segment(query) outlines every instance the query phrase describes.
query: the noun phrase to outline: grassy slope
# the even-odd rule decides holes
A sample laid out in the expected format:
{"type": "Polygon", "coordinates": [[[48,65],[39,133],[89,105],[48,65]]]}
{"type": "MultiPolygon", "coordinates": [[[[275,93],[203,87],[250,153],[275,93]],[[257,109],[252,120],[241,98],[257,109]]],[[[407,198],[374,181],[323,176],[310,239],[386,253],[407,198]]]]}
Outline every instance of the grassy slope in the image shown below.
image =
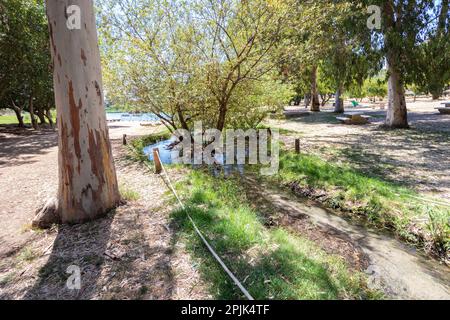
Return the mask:
{"type": "Polygon", "coordinates": [[[294,182],[297,189],[308,189],[319,190],[326,193],[323,201],[331,208],[340,209],[349,213],[353,216],[361,217],[374,226],[389,229],[394,231],[405,240],[418,244],[427,243],[433,245],[442,254],[450,249],[450,230],[449,225],[450,211],[448,207],[431,204],[416,198],[420,196],[413,190],[382,179],[378,177],[368,175],[355,169],[348,165],[337,165],[327,162],[315,155],[298,155],[288,152],[283,152],[280,159],[280,171],[274,179],[283,184],[288,184],[294,182]],[[416,227],[420,229],[419,234],[416,227]]]}
{"type": "Polygon", "coordinates": [[[356,299],[380,297],[365,287],[365,279],[362,274],[348,269],[346,264],[340,257],[329,255],[305,238],[291,234],[282,228],[267,228],[256,210],[251,207],[243,192],[235,181],[212,177],[208,174],[200,171],[191,171],[186,181],[178,183],[177,188],[188,205],[188,209],[174,212],[173,217],[179,228],[179,235],[197,261],[205,280],[211,284],[211,292],[217,299],[231,299],[242,298],[240,294],[202,244],[194,232],[186,216],[186,211],[190,214],[221,256],[240,279],[245,281],[245,286],[256,299],[341,299],[345,298],[356,299]]]}
{"type": "MultiPolygon", "coordinates": [[[[264,225],[263,219],[247,200],[237,181],[211,177],[207,172],[189,170],[185,180],[176,184],[176,188],[187,206],[186,210],[179,210],[172,213],[172,217],[177,233],[177,242],[185,246],[192,255],[205,281],[210,284],[211,294],[218,299],[239,299],[244,298],[204,246],[193,229],[186,215],[188,212],[216,250],[230,268],[254,297],[258,299],[361,299],[380,298],[381,294],[367,289],[365,275],[349,269],[342,258],[327,254],[315,244],[299,235],[294,235],[281,228],[269,228],[264,225]]],[[[135,161],[148,161],[135,152],[150,144],[168,136],[166,132],[133,141],[131,156],[135,161]]]]}

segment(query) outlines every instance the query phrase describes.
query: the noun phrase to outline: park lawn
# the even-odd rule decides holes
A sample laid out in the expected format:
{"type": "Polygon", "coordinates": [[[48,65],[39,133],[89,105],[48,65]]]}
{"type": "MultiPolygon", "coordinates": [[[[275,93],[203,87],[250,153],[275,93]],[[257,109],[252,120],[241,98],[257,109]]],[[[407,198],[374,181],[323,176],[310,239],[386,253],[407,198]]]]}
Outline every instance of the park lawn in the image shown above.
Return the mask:
{"type": "MultiPolygon", "coordinates": [[[[18,124],[18,121],[16,116],[14,115],[1,115],[0,118],[0,125],[5,125],[18,124]]],[[[29,116],[30,115],[25,115],[24,118],[24,123],[27,124],[31,124],[31,120],[29,116]]]]}
{"type": "Polygon", "coordinates": [[[436,253],[444,257],[450,248],[450,211],[449,207],[425,201],[418,193],[411,189],[385,180],[379,177],[370,176],[345,164],[334,164],[326,161],[318,155],[298,154],[282,150],[280,157],[280,169],[277,175],[266,179],[275,180],[278,184],[287,186],[297,194],[318,200],[333,209],[338,209],[350,216],[362,219],[372,226],[391,230],[405,240],[419,246],[427,246],[431,245],[436,253]]]}
{"type": "Polygon", "coordinates": [[[382,294],[367,289],[365,274],[349,269],[343,258],[328,254],[309,240],[297,234],[293,234],[280,227],[272,228],[265,226],[263,217],[253,208],[240,184],[234,179],[215,178],[203,170],[195,170],[188,173],[186,180],[177,183],[176,188],[186,204],[186,209],[173,212],[172,217],[178,229],[178,237],[197,262],[202,275],[206,282],[210,284],[210,292],[216,299],[242,299],[242,295],[213,258],[194,231],[186,214],[190,214],[195,222],[227,265],[243,283],[254,299],[363,299],[380,298],[382,294]]]}
{"type": "MultiPolygon", "coordinates": [[[[0,125],[14,125],[14,124],[18,125],[19,122],[18,121],[16,116],[14,115],[0,115],[0,125]]],[[[29,125],[31,125],[31,119],[28,113],[24,113],[23,116],[24,124],[29,125]]],[[[56,121],[56,111],[52,110],[51,113],[52,113],[52,117],[54,124],[56,121]]]]}

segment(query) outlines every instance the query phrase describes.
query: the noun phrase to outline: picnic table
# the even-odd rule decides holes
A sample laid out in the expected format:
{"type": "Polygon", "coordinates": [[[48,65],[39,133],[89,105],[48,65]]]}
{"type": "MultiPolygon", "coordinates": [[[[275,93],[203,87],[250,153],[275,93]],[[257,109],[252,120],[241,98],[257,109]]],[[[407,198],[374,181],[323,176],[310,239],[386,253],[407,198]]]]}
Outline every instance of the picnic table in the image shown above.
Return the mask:
{"type": "Polygon", "coordinates": [[[369,118],[370,120],[371,116],[365,115],[361,113],[347,113],[349,114],[344,114],[344,116],[342,117],[337,117],[335,118],[345,124],[361,125],[369,123],[369,118]]]}
{"type": "Polygon", "coordinates": [[[443,107],[441,107],[435,108],[442,114],[450,114],[450,102],[442,102],[443,107]]]}

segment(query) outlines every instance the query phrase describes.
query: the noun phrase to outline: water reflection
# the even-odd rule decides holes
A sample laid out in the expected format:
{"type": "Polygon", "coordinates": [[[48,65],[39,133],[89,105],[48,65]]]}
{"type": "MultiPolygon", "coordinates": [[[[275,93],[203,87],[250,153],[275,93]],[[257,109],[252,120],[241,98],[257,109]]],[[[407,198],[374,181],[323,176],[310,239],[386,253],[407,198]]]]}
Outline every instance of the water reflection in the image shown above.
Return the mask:
{"type": "MultiPolygon", "coordinates": [[[[219,176],[223,173],[226,177],[236,172],[240,174],[240,175],[244,175],[244,171],[245,165],[241,164],[226,164],[226,155],[221,153],[216,153],[214,156],[215,161],[215,165],[196,165],[192,163],[193,168],[198,168],[208,166],[211,173],[215,176],[219,176]]],[[[158,148],[161,161],[164,164],[173,164],[173,157],[174,153],[171,147],[176,140],[174,139],[169,139],[148,146],[143,149],[144,154],[147,156],[150,161],[154,161],[153,154],[153,149],[158,148]]]]}

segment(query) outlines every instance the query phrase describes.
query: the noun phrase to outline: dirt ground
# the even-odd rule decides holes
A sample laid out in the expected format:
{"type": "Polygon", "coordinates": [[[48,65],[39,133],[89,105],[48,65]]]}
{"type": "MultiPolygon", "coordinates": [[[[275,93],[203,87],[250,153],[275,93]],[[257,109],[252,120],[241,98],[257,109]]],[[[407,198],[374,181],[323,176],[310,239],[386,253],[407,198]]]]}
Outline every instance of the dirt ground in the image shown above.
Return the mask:
{"type": "Polygon", "coordinates": [[[122,136],[125,132],[129,137],[151,133],[154,129],[123,123],[111,125],[110,131],[119,183],[122,189],[139,194],[138,199],[129,202],[102,219],[81,225],[55,227],[47,231],[32,231],[29,224],[34,215],[34,210],[45,198],[55,194],[57,182],[57,134],[51,130],[34,133],[3,129],[0,134],[0,221],[2,225],[0,237],[0,299],[211,299],[201,280],[196,266],[177,239],[174,227],[170,224],[169,213],[172,208],[166,203],[167,197],[164,183],[144,167],[127,160],[124,148],[121,144],[122,136]],[[80,267],[82,290],[70,290],[66,287],[67,269],[71,264],[80,267]]]}
{"type": "MultiPolygon", "coordinates": [[[[197,267],[178,240],[175,226],[171,225],[169,214],[173,207],[166,201],[170,198],[160,178],[152,174],[144,167],[128,160],[125,149],[121,144],[123,133],[130,137],[149,134],[156,129],[122,122],[109,124],[120,188],[139,194],[138,198],[120,207],[103,219],[82,225],[56,227],[50,230],[38,232],[31,230],[30,223],[35,210],[42,201],[55,194],[57,182],[57,134],[51,130],[17,132],[11,128],[0,127],[0,254],[0,299],[212,299],[197,267]],[[82,272],[82,289],[73,291],[66,288],[67,266],[78,265],[82,272]]],[[[385,111],[369,107],[350,109],[372,115],[372,124],[365,126],[348,126],[338,124],[333,114],[325,112],[289,120],[272,120],[271,125],[298,132],[285,138],[289,147],[298,133],[303,149],[324,154],[332,161],[345,159],[386,178],[414,186],[420,191],[450,199],[450,165],[449,152],[450,116],[437,115],[433,109],[436,103],[420,101],[409,105],[411,126],[420,130],[387,131],[379,128],[385,111]]],[[[320,221],[308,215],[312,207],[295,203],[274,191],[271,198],[265,196],[266,203],[254,200],[264,215],[264,206],[268,212],[279,211],[272,223],[290,227],[291,232],[300,232],[331,253],[343,256],[351,267],[362,270],[375,265],[366,259],[372,244],[365,246],[364,239],[368,233],[359,236],[360,230],[340,221],[328,213],[320,221]],[[278,210],[279,205],[289,211],[278,210]]],[[[448,289],[440,285],[439,276],[428,278],[429,269],[421,268],[415,253],[408,254],[407,264],[419,280],[398,284],[394,288],[407,292],[396,297],[443,297],[448,295],[448,289]],[[424,295],[417,295],[415,291],[425,289],[430,291],[424,295]]],[[[374,257],[387,266],[392,252],[398,249],[388,239],[381,244],[374,257]]],[[[392,275],[402,275],[402,268],[391,264],[392,272],[374,268],[378,279],[388,272],[385,280],[392,281],[392,275]]]]}
{"type": "MultiPolygon", "coordinates": [[[[422,98],[415,102],[407,101],[410,130],[387,130],[380,127],[384,122],[386,110],[380,110],[379,105],[363,103],[364,107],[345,107],[348,113],[356,112],[372,116],[370,124],[361,126],[340,124],[330,106],[323,109],[324,112],[313,114],[309,113],[304,116],[287,120],[270,120],[269,125],[276,127],[296,131],[301,141],[301,148],[306,152],[319,154],[334,162],[344,161],[349,162],[357,168],[377,175],[386,180],[402,184],[415,189],[420,192],[448,202],[450,198],[450,115],[441,115],[435,108],[439,106],[441,101],[432,101],[428,98],[422,98]]],[[[286,146],[293,148],[296,133],[285,139],[286,146]]]]}

